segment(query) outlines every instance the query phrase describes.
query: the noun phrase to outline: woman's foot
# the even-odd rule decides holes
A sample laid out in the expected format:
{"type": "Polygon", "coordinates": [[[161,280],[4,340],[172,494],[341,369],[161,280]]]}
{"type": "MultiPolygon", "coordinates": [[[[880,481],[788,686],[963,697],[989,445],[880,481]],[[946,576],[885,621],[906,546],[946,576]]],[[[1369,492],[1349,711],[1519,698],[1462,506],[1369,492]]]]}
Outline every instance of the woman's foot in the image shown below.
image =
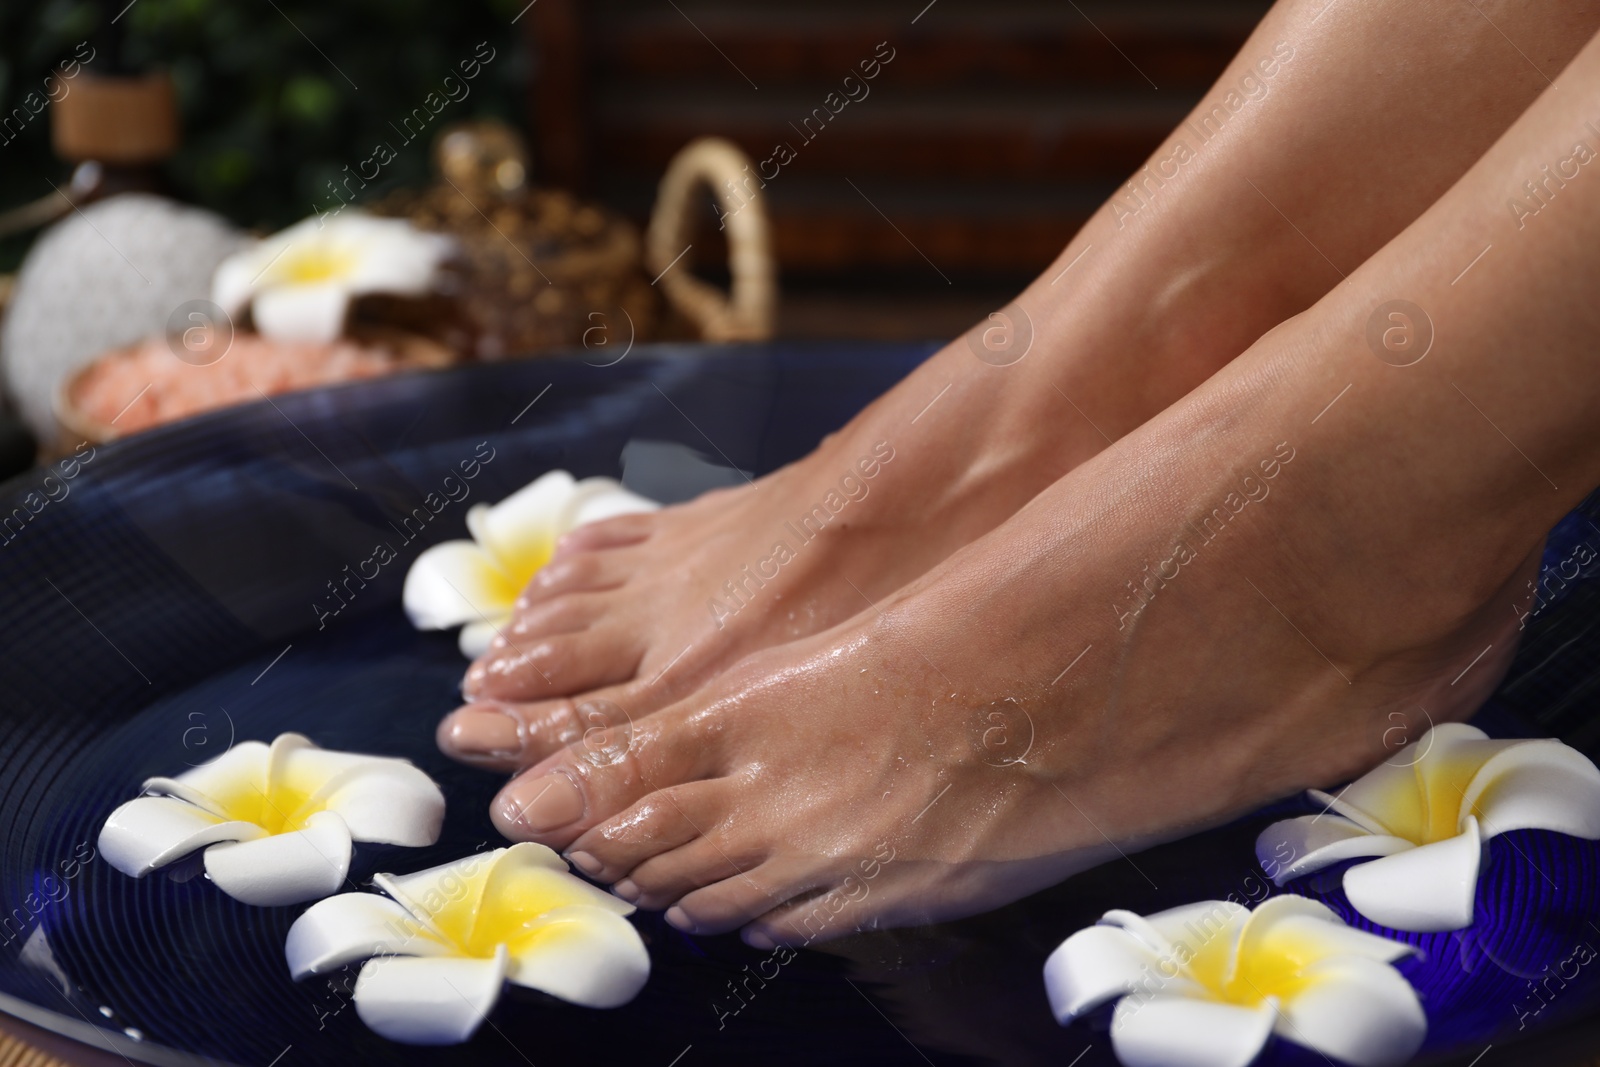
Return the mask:
{"type": "MultiPolygon", "coordinates": [[[[1052,480],[1108,442],[1050,386],[1057,370],[1039,353],[1030,365],[985,366],[958,340],[805,459],[748,485],[715,491],[683,505],[593,524],[570,533],[520,597],[514,621],[465,675],[468,714],[456,716],[439,736],[446,751],[491,765],[516,766],[541,757],[592,727],[647,713],[681,696],[752,651],[817,633],[853,616],[1005,520],[1052,480]],[[994,422],[977,414],[1006,409],[1009,418],[994,422]],[[1029,403],[1016,399],[1023,387],[1036,395],[1029,403]]],[[[1117,410],[1124,402],[1102,394],[1096,398],[1101,410],[1117,410]]]]}

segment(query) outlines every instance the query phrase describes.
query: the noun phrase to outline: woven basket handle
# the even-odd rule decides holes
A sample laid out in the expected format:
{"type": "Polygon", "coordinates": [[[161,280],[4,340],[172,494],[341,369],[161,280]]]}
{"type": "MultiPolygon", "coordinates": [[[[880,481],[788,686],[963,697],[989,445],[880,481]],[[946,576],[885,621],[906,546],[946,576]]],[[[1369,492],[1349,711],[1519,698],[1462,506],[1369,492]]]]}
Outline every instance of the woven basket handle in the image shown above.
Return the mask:
{"type": "Polygon", "coordinates": [[[760,184],[745,153],[724,138],[705,137],[691,142],[674,157],[660,182],[656,203],[646,237],[646,264],[671,304],[698,328],[703,339],[713,341],[766,340],[772,336],[776,307],[776,269],[771,247],[770,229],[760,184]],[[689,246],[692,194],[703,181],[717,198],[728,242],[731,291],[730,295],[692,275],[681,258],[689,246]]]}

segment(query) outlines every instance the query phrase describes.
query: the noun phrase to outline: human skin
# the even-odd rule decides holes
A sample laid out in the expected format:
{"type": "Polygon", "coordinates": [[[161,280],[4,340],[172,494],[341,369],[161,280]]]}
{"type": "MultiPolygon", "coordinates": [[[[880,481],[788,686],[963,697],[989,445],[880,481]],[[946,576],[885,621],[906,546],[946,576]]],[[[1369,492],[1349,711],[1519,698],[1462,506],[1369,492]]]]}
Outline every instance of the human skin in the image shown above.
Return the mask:
{"type": "Polygon", "coordinates": [[[1600,24],[1594,4],[1524,5],[1418,0],[1324,6],[1321,0],[1276,6],[1204,100],[1125,187],[1015,302],[1031,324],[1031,347],[1000,327],[988,363],[968,344],[997,325],[987,321],[948,346],[803,460],[746,487],[713,493],[686,505],[580,529],[526,589],[514,622],[465,676],[470,710],[450,717],[439,731],[445,751],[484,766],[509,769],[535,761],[598,724],[638,718],[690,693],[750,651],[812,635],[856,615],[1005,520],[1056,479],[1186,394],[1273,326],[1307,307],[1435,200],[1519,114],[1600,24]],[[885,444],[896,456],[815,540],[800,546],[787,529],[885,444]],[[771,559],[780,538],[795,554],[757,587],[741,570],[771,559]],[[743,598],[729,597],[727,582],[743,582],[743,598]]]}
{"type": "Polygon", "coordinates": [[[509,783],[492,809],[501,832],[566,850],[576,865],[683,929],[703,934],[740,928],[753,946],[836,936],[860,927],[937,920],[1001,905],[1123,851],[1209,825],[1305,787],[1331,787],[1389,756],[1385,732],[1468,716],[1492,689],[1515,646],[1516,612],[1548,528],[1600,481],[1600,383],[1593,343],[1600,330],[1600,169],[1561,163],[1600,143],[1600,40],[1594,40],[1449,192],[1307,311],[1274,329],[1198,389],[1050,486],[1008,521],[863,614],[811,637],[755,653],[693,695],[617,731],[624,743],[562,749],[509,783]],[[1031,723],[1033,741],[1021,761],[993,761],[980,740],[995,708],[1031,723]],[[1382,343],[1394,300],[1411,301],[1429,347],[1382,343]],[[1194,550],[1171,578],[1130,601],[1129,588],[1183,542],[1194,550]],[[1548,166],[1571,176],[1533,202],[1523,185],[1548,166]],[[1230,514],[1207,541],[1193,528],[1221,503],[1230,514]],[[879,860],[869,894],[848,888],[872,859],[879,860]]]}

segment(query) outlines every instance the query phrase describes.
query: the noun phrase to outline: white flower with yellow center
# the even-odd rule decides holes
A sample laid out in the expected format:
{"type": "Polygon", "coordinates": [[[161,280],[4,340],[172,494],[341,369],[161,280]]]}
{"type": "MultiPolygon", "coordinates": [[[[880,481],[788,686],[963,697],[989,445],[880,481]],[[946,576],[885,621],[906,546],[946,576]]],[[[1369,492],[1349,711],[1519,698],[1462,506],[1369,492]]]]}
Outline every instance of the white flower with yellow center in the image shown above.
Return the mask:
{"type": "Polygon", "coordinates": [[[437,841],[445,810],[444,796],[429,776],[404,759],[322,750],[299,734],[285,733],[268,745],[257,741],[239,743],[218,758],[173,778],[151,778],[142,785],[146,794],[119,806],[108,818],[99,836],[99,850],[115,869],[137,878],[203,848],[204,871],[221,890],[245,903],[260,906],[288,905],[329,896],[345,881],[354,841],[425,847],[437,841]]]}
{"type": "Polygon", "coordinates": [[[468,1040],[495,1005],[507,981],[590,1008],[613,1008],[631,1001],[649,978],[650,959],[638,932],[624,917],[635,908],[571,875],[566,864],[546,846],[522,843],[409,875],[376,875],[374,881],[391,899],[368,893],[346,893],[313,904],[291,927],[285,947],[289,968],[296,981],[365,960],[352,993],[359,1017],[374,1031],[392,1040],[417,1044],[450,1044],[468,1040]]]}
{"type": "Polygon", "coordinates": [[[593,477],[576,482],[567,471],[551,471],[496,505],[477,504],[467,512],[466,523],[473,540],[452,540],[428,548],[413,563],[404,582],[403,605],[414,626],[425,631],[463,626],[458,640],[462,653],[470,659],[483,655],[495,635],[509,623],[517,597],[535,574],[552,558],[558,538],[580,525],[620,515],[655,510],[659,505],[624,488],[612,478],[593,477]]]}
{"type": "Polygon", "coordinates": [[[1414,950],[1411,946],[1349,927],[1324,905],[1296,895],[1267,898],[1254,911],[1226,900],[1201,902],[1143,917],[1127,911],[1108,911],[1099,924],[1076,932],[1054,951],[1044,965],[1046,991],[1055,1016],[1063,1025],[1115,999],[1110,1036],[1118,1059],[1129,1067],[1243,1067],[1257,1058],[1273,1034],[1354,1067],[1378,1067],[1405,1062],[1417,1051],[1426,1033],[1426,1020],[1414,989],[1390,963],[1414,950]]]}
{"type": "Polygon", "coordinates": [[[212,300],[231,316],[238,316],[248,305],[258,332],[279,341],[331,342],[342,334],[350,300],[365,294],[421,295],[435,288],[440,265],[451,256],[456,246],[449,237],[423,232],[405,220],[374,217],[352,210],[329,219],[311,217],[224,259],[213,276],[212,300]]]}
{"type": "Polygon", "coordinates": [[[1292,856],[1288,862],[1266,867],[1278,884],[1352,858],[1378,857],[1347,869],[1342,884],[1352,906],[1368,919],[1394,929],[1429,932],[1461,929],[1471,925],[1483,844],[1496,835],[1519,829],[1545,829],[1591,840],[1600,839],[1600,771],[1584,754],[1555,740],[1491,740],[1478,728],[1453,723],[1438,725],[1416,742],[1418,755],[1384,763],[1333,796],[1312,789],[1308,795],[1323,808],[1322,814],[1279,821],[1259,835],[1256,851],[1265,866],[1271,857],[1292,856]]]}

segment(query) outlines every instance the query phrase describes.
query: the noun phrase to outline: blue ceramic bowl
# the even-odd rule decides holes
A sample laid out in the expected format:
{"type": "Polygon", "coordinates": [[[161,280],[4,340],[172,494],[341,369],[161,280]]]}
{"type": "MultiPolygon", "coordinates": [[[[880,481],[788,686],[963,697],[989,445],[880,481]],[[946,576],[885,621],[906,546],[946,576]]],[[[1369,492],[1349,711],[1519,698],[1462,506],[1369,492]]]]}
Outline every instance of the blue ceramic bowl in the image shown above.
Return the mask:
{"type": "MultiPolygon", "coordinates": [[[[133,881],[93,852],[102,820],[149,775],[174,773],[244,741],[300,730],[322,745],[408,757],[439,781],[450,803],[441,842],[419,851],[358,846],[351,879],[449,861],[495,840],[485,811],[499,780],[441,758],[432,743],[434,723],[454,705],[463,664],[452,635],[413,632],[397,606],[405,570],[424,546],[463,535],[466,507],[502,498],[549,468],[625,477],[638,490],[670,500],[793,461],[926,357],[933,346],[773,345],[715,349],[657,346],[604,369],[569,358],[481,366],[300,393],[163,428],[5,486],[0,557],[0,1010],[146,1063],[321,1064],[775,1064],[828,1062],[1097,1064],[1114,1062],[1103,1030],[1052,1022],[1039,976],[1044,957],[1067,935],[1113,906],[1147,912],[1206,897],[1251,894],[1254,832],[1293,805],[1099,869],[1003,910],[958,924],[864,936],[801,955],[780,968],[733,938],[686,938],[647,912],[635,917],[655,962],[648,988],[627,1008],[597,1013],[513,990],[469,1044],[446,1050],[396,1046],[368,1032],[348,1004],[344,975],[295,984],[284,967],[283,938],[301,908],[254,909],[230,900],[185,866],[133,881]],[[337,603],[328,589],[383,541],[400,557],[337,603]],[[472,480],[460,480],[460,461],[490,453],[472,480]],[[414,510],[436,490],[447,502],[420,520],[414,510]]],[[[1416,938],[1426,955],[1404,966],[1424,997],[1432,1029],[1426,1055],[1467,1060],[1485,1044],[1512,1041],[1531,977],[1567,958],[1580,938],[1596,944],[1597,849],[1553,835],[1519,834],[1497,840],[1478,901],[1484,919],[1469,934],[1416,938]]],[[[1504,703],[1522,715],[1581,707],[1595,647],[1583,622],[1596,614],[1579,591],[1536,622],[1504,703]]],[[[1600,998],[1591,965],[1527,1023],[1530,1034],[1591,1011],[1600,998]]],[[[1502,708],[1485,720],[1492,733],[1532,729],[1502,708]]],[[[1333,879],[1294,889],[1319,894],[1350,916],[1333,879]]],[[[1578,515],[1560,536],[1587,536],[1578,515]]],[[[1289,1063],[1301,1053],[1285,1045],[1270,1054],[1289,1063]]]]}

